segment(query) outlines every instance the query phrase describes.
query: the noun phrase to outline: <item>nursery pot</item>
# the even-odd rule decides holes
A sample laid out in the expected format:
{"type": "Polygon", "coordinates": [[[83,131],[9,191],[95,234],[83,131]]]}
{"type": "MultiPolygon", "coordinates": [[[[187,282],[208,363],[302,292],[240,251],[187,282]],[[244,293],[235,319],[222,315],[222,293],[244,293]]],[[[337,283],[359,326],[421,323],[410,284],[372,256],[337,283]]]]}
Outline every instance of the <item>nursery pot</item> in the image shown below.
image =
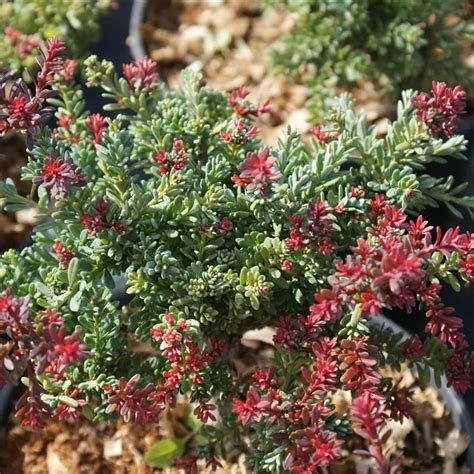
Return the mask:
{"type": "MultiPolygon", "coordinates": [[[[461,396],[455,392],[452,388],[448,387],[445,377],[443,377],[441,387],[436,386],[433,375],[432,375],[430,383],[437,391],[449,410],[454,424],[460,431],[467,434],[470,439],[469,445],[466,451],[464,461],[466,465],[470,468],[471,472],[474,472],[474,424],[465,402],[461,396]]],[[[371,319],[375,324],[392,329],[396,333],[403,333],[403,340],[409,337],[410,333],[392,320],[383,315],[371,319]]]]}
{"type": "MultiPolygon", "coordinates": [[[[111,61],[118,70],[122,70],[122,65],[131,62],[134,56],[131,52],[132,47],[126,47],[130,44],[129,33],[129,26],[133,12],[134,4],[133,0],[121,0],[117,10],[113,10],[102,16],[100,20],[100,38],[91,48],[91,52],[96,55],[101,59],[105,59],[111,61]]],[[[102,91],[98,88],[84,88],[84,96],[89,110],[93,113],[103,113],[103,107],[108,101],[102,97],[102,91]]],[[[116,114],[112,113],[108,114],[112,116],[116,114]]]]}

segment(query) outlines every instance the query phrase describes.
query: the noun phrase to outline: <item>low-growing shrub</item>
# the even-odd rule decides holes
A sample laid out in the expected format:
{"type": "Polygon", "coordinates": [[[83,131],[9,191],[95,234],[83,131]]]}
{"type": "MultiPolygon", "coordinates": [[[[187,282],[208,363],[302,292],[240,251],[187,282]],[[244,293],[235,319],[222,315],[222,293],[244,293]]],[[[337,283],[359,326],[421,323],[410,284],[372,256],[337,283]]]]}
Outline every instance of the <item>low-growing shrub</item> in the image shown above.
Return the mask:
{"type": "Polygon", "coordinates": [[[457,288],[473,279],[473,237],[457,230],[435,231],[417,213],[428,206],[447,205],[454,213],[473,209],[474,203],[451,178],[433,178],[425,173],[426,164],[461,157],[467,142],[453,132],[455,117],[464,110],[464,91],[435,82],[431,93],[405,92],[398,106],[398,117],[381,139],[361,114],[356,116],[350,96],[343,96],[324,127],[313,130],[313,141],[308,146],[291,130],[273,146],[265,148],[259,139],[253,117],[268,111],[270,105],[249,103],[244,87],[228,95],[207,89],[196,72],[184,71],[180,88],[168,91],[158,80],[155,64],[147,59],[124,66],[120,79],[110,63],[92,57],[85,61],[88,86],[101,86],[110,102],[107,109],[121,112],[115,119],[86,112],[81,90],[62,75],[61,42],[51,41],[42,57],[32,93],[23,82],[4,75],[0,92],[1,130],[18,129],[26,132],[31,156],[22,176],[33,183],[30,197],[18,196],[11,181],[0,184],[5,209],[36,208],[40,219],[30,248],[5,253],[0,259],[1,381],[23,380],[26,389],[16,408],[25,425],[41,426],[46,416],[103,420],[119,417],[134,423],[157,421],[166,406],[173,406],[181,393],[194,405],[195,429],[187,438],[174,442],[167,460],[194,473],[199,455],[215,467],[228,447],[249,440],[254,448],[249,460],[257,472],[313,472],[339,458],[344,436],[353,430],[371,445],[368,452],[387,473],[393,468],[384,447],[386,421],[411,416],[410,393],[380,373],[385,365],[398,370],[403,361],[415,368],[423,385],[433,371],[437,381],[443,376],[458,390],[468,389],[473,363],[461,330],[462,323],[442,303],[440,295],[443,280],[457,288]],[[276,324],[274,364],[256,369],[251,386],[238,375],[232,361],[244,331],[276,324]],[[401,337],[371,323],[386,308],[398,307],[409,313],[418,304],[427,311],[426,339],[400,342],[401,337]],[[336,413],[331,398],[337,390],[350,391],[355,401],[346,413],[336,413]],[[113,293],[121,278],[132,301],[121,308],[113,293]],[[44,123],[55,106],[58,126],[52,130],[44,123]]]}

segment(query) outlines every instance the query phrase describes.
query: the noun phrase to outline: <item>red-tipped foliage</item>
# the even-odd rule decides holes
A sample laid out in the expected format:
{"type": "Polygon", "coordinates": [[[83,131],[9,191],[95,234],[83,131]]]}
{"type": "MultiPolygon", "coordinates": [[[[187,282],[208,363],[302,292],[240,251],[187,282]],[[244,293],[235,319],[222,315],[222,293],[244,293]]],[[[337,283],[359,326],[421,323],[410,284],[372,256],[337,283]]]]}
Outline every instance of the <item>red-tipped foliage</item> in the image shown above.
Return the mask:
{"type": "Polygon", "coordinates": [[[84,177],[82,173],[71,160],[66,159],[59,157],[52,149],[50,152],[50,157],[46,159],[40,171],[40,175],[33,178],[33,183],[41,185],[45,188],[50,189],[51,198],[55,199],[56,197],[65,198],[70,190],[75,186],[83,186],[85,183],[84,177]]]}
{"type": "Polygon", "coordinates": [[[93,143],[97,144],[101,143],[105,127],[106,122],[106,118],[98,114],[92,114],[85,120],[84,124],[87,129],[93,134],[92,139],[93,143]]]}
{"type": "Polygon", "coordinates": [[[265,101],[260,105],[256,107],[250,102],[246,99],[249,94],[249,92],[246,86],[242,86],[237,89],[231,92],[229,96],[229,104],[237,115],[241,116],[254,115],[256,116],[270,112],[271,106],[268,100],[265,101]]]}
{"type": "MultiPolygon", "coordinates": [[[[386,419],[401,420],[414,415],[411,388],[385,377],[382,371],[387,355],[415,367],[431,367],[447,375],[449,384],[459,391],[468,390],[474,367],[474,362],[461,331],[462,321],[453,315],[453,309],[442,305],[439,273],[448,270],[469,282],[470,278],[464,263],[473,255],[472,235],[460,233],[457,228],[443,233],[437,228],[436,233],[422,217],[410,222],[404,211],[390,206],[380,195],[369,204],[372,212],[368,237],[359,239],[344,260],[337,260],[334,271],[328,279],[330,287],[317,292],[307,315],[285,316],[278,322],[274,341],[278,348],[274,368],[255,371],[251,385],[244,399],[234,399],[234,412],[243,425],[249,424],[262,435],[261,442],[273,445],[273,438],[264,435],[269,430],[276,430],[274,445],[283,445],[287,454],[285,467],[293,472],[313,472],[336,461],[343,441],[331,427],[339,417],[349,417],[354,430],[368,444],[368,450],[360,452],[375,459],[381,473],[392,474],[398,469],[399,460],[392,461],[385,445],[390,433],[385,427],[386,419]],[[411,338],[402,343],[391,339],[390,333],[367,328],[371,319],[387,309],[398,307],[408,313],[416,306],[422,306],[426,311],[428,340],[425,345],[418,339],[411,338]],[[352,393],[353,401],[344,413],[334,402],[340,390],[352,393]]],[[[331,234],[333,211],[321,200],[308,208],[307,215],[290,217],[294,233],[289,240],[299,237],[303,249],[318,240],[319,236],[331,234]]],[[[302,247],[287,241],[288,250],[294,252],[302,247]]]]}
{"type": "Polygon", "coordinates": [[[154,385],[150,383],[141,388],[137,387],[141,376],[137,374],[129,380],[125,378],[120,379],[117,386],[108,386],[103,389],[108,395],[108,402],[106,410],[107,413],[118,413],[126,422],[133,421],[139,424],[151,422],[156,422],[160,413],[164,407],[164,403],[162,398],[154,385]]]}
{"type": "Polygon", "coordinates": [[[67,248],[63,245],[61,241],[57,240],[52,248],[52,250],[62,268],[67,268],[69,265],[69,263],[75,255],[74,249],[67,248]]]}
{"type": "Polygon", "coordinates": [[[375,394],[366,392],[353,400],[351,407],[351,419],[355,432],[370,444],[367,452],[363,451],[361,453],[372,457],[376,460],[380,474],[388,474],[395,473],[398,468],[398,463],[391,464],[388,455],[385,451],[383,446],[391,434],[390,430],[385,429],[385,424],[384,407],[381,402],[380,397],[375,394]]]}
{"type": "Polygon", "coordinates": [[[118,220],[110,219],[110,206],[108,202],[100,198],[92,207],[90,212],[82,215],[80,221],[88,230],[91,236],[109,229],[114,229],[117,233],[121,234],[125,232],[127,227],[126,225],[118,220]]]}
{"type": "Polygon", "coordinates": [[[11,44],[15,49],[18,56],[20,60],[24,60],[34,52],[40,48],[40,42],[36,36],[30,35],[26,35],[17,30],[12,27],[8,26],[4,30],[5,37],[9,40],[11,44]]]}
{"type": "Polygon", "coordinates": [[[56,96],[57,92],[49,89],[57,73],[63,71],[65,58],[60,55],[64,48],[64,44],[56,39],[51,39],[42,50],[42,54],[38,61],[40,70],[33,79],[35,90],[33,94],[27,85],[22,79],[18,79],[11,84],[14,75],[10,73],[0,75],[0,135],[12,130],[22,131],[26,132],[27,146],[31,149],[32,143],[32,138],[40,126],[45,124],[51,116],[53,109],[46,105],[46,99],[56,96]]]}
{"type": "Polygon", "coordinates": [[[145,58],[133,62],[129,64],[123,65],[123,72],[128,82],[131,89],[135,91],[141,91],[152,92],[157,88],[159,79],[157,71],[157,64],[146,56],[145,58]]]}
{"type": "Polygon", "coordinates": [[[184,145],[184,141],[181,139],[174,138],[171,151],[166,151],[162,150],[157,153],[153,156],[153,160],[158,164],[160,174],[164,175],[169,174],[172,169],[177,171],[183,169],[187,164],[189,159],[189,155],[186,151],[184,145]]]}
{"type": "Polygon", "coordinates": [[[258,190],[265,191],[270,184],[277,181],[281,176],[281,174],[275,166],[276,158],[270,156],[270,150],[266,147],[259,153],[249,153],[245,161],[239,166],[240,174],[237,176],[232,177],[235,186],[238,187],[244,185],[250,190],[258,190]]]}
{"type": "Polygon", "coordinates": [[[447,137],[453,136],[456,126],[456,119],[459,114],[465,113],[466,105],[466,94],[459,85],[453,88],[449,87],[443,82],[432,82],[432,89],[430,94],[423,92],[412,98],[413,107],[417,110],[417,117],[421,120],[432,135],[436,136],[441,134],[447,137]]]}

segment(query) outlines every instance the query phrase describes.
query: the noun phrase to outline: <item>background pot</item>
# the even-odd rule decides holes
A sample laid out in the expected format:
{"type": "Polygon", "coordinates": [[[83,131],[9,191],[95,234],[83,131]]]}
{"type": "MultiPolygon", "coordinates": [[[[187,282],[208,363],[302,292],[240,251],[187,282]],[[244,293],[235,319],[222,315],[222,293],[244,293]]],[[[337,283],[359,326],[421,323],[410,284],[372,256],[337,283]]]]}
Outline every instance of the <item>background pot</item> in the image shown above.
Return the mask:
{"type": "Polygon", "coordinates": [[[143,38],[141,32],[141,27],[145,18],[145,12],[147,0],[133,0],[133,3],[131,11],[129,29],[129,35],[128,42],[132,56],[136,60],[141,59],[146,56],[146,50],[143,38]]]}
{"type": "MultiPolygon", "coordinates": [[[[91,48],[92,53],[98,56],[99,59],[106,59],[112,62],[118,71],[122,71],[122,65],[131,62],[134,57],[131,52],[131,46],[132,42],[129,37],[129,27],[135,2],[131,0],[122,0],[117,10],[113,10],[100,18],[100,39],[91,48]]],[[[84,96],[89,110],[93,113],[103,113],[103,106],[108,102],[102,98],[102,91],[98,88],[84,88],[84,96]]]]}

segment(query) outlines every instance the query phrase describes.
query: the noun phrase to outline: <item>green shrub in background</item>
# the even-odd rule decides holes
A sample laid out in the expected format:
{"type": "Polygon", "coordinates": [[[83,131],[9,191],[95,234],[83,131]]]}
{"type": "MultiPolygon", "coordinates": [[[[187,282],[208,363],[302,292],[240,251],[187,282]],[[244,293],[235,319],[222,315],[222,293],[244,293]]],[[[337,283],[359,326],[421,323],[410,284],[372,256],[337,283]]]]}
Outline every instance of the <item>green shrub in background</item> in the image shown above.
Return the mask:
{"type": "Polygon", "coordinates": [[[378,91],[392,100],[400,95],[401,90],[408,88],[427,89],[433,78],[453,84],[460,84],[469,90],[474,76],[462,59],[463,51],[471,43],[474,31],[473,6],[471,1],[459,0],[268,0],[267,5],[284,5],[296,15],[295,27],[271,53],[275,70],[294,79],[299,79],[308,86],[309,106],[314,118],[320,119],[330,99],[336,95],[336,89],[353,89],[360,81],[367,80],[373,81],[378,91]]]}
{"type": "Polygon", "coordinates": [[[22,70],[23,67],[34,67],[41,42],[54,37],[67,41],[67,51],[70,58],[77,59],[86,53],[90,44],[98,38],[99,32],[99,18],[116,4],[111,0],[0,0],[0,54],[0,61],[5,69],[22,70]]]}

